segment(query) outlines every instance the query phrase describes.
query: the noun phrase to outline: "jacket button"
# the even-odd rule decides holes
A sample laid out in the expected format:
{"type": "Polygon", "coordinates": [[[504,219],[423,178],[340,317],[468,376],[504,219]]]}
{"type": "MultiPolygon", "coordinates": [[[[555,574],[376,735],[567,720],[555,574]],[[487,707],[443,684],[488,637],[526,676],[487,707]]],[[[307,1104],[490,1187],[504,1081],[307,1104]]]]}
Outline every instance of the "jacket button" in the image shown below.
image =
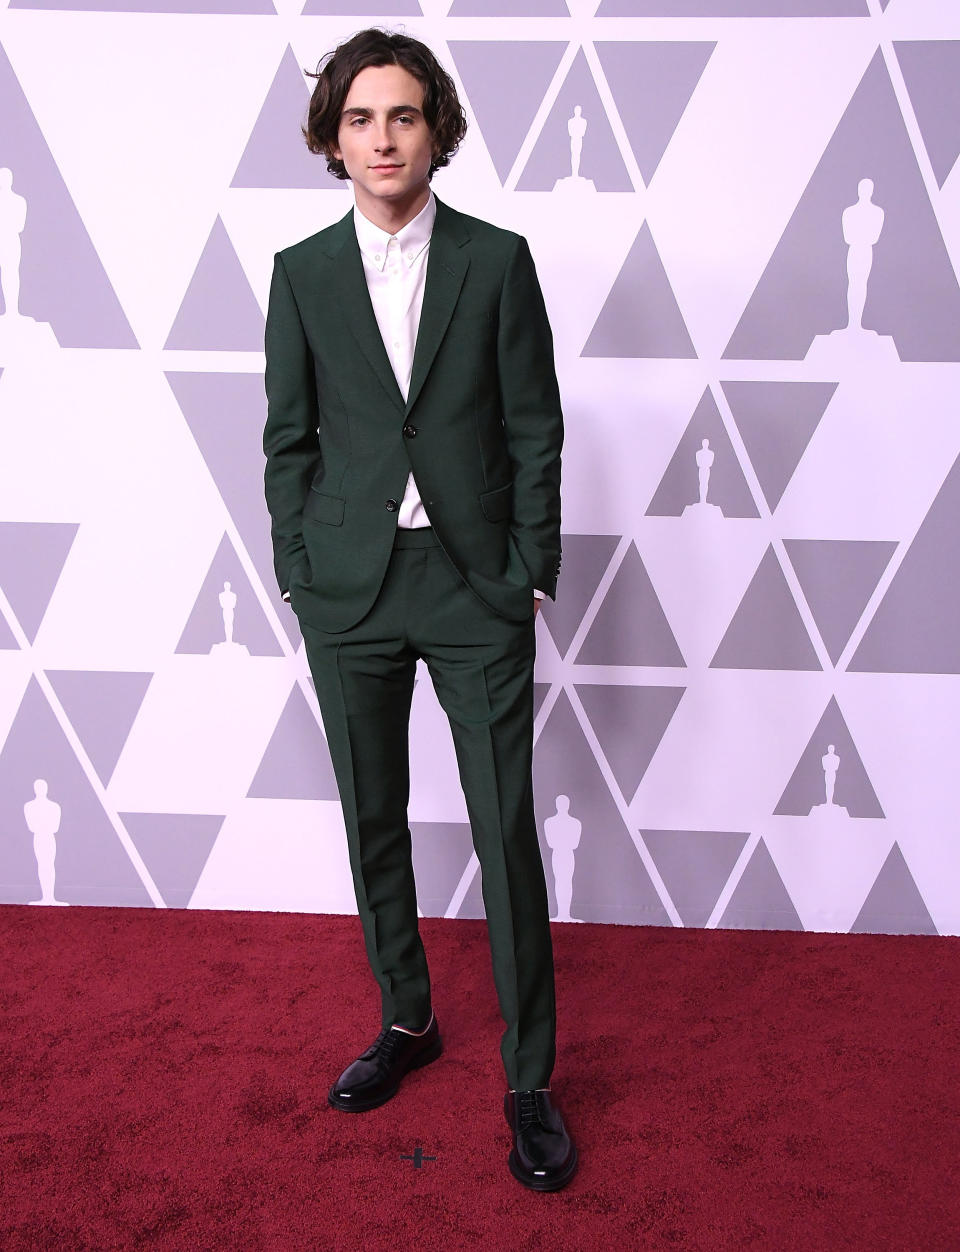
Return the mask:
{"type": "Polygon", "coordinates": [[[385,506],[388,511],[392,512],[396,512],[399,506],[397,501],[393,499],[388,499],[385,506]]]}
{"type": "Polygon", "coordinates": [[[417,428],[413,425],[408,423],[403,426],[402,431],[403,436],[408,439],[416,437],[417,432],[417,428]]]}

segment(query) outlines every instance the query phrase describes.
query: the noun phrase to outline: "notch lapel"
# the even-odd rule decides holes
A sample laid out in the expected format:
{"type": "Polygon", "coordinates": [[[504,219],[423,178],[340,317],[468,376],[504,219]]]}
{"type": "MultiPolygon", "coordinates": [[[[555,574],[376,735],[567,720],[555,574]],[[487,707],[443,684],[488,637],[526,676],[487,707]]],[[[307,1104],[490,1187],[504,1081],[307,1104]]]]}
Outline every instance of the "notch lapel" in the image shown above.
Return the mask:
{"type": "Polygon", "coordinates": [[[413,408],[435,358],[454,311],[469,264],[469,257],[464,248],[469,236],[459,217],[437,199],[437,214],[431,239],[424,293],[406,408],[407,413],[413,408]]]}
{"type": "Polygon", "coordinates": [[[356,238],[351,212],[343,222],[349,229],[343,232],[338,245],[331,249],[333,289],[338,308],[364,357],[393,403],[403,412],[403,397],[390,364],[375,315],[367,286],[360,250],[356,238]]]}

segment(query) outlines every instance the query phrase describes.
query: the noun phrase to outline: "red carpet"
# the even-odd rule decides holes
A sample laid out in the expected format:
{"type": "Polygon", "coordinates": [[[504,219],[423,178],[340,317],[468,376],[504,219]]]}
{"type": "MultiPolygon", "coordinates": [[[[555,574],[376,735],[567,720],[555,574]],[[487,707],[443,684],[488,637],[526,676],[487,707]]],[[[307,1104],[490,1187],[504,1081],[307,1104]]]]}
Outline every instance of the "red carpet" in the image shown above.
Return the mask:
{"type": "Polygon", "coordinates": [[[509,1176],[496,1012],[483,923],[426,921],[424,931],[447,1052],[439,1062],[409,1077],[393,1102],[366,1115],[342,1115],[325,1105],[328,1083],[377,1032],[376,1004],[354,917],[0,907],[3,965],[0,977],[0,1246],[7,1252],[137,1249],[502,1249],[849,1249],[946,1250],[960,1246],[957,1162],[960,1157],[960,988],[957,939],[818,935],[582,926],[555,927],[561,1022],[555,1092],[581,1147],[581,1172],[565,1192],[529,1194],[509,1176]]]}

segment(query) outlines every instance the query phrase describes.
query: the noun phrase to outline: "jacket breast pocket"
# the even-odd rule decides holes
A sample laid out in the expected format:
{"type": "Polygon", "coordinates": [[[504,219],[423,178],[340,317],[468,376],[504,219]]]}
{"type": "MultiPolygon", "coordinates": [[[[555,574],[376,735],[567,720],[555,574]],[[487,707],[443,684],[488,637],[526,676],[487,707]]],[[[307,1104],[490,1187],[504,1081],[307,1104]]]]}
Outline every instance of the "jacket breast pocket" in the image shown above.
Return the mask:
{"type": "Polygon", "coordinates": [[[344,498],[334,496],[319,492],[312,488],[308,492],[302,519],[334,526],[342,525],[344,513],[344,498]]]}
{"type": "Polygon", "coordinates": [[[509,483],[504,486],[481,494],[479,500],[483,512],[488,521],[495,522],[509,520],[512,510],[513,484],[509,483]]]}

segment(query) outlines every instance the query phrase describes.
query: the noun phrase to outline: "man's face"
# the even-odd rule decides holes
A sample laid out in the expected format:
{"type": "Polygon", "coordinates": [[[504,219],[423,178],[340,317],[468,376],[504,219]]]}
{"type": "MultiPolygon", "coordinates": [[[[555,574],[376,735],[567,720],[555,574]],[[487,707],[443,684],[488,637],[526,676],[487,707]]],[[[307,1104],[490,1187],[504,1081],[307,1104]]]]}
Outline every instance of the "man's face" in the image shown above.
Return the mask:
{"type": "Polygon", "coordinates": [[[358,208],[368,216],[376,216],[377,207],[388,203],[401,208],[411,205],[419,198],[426,199],[433,151],[433,137],[422,114],[423,90],[419,81],[399,65],[366,67],[353,79],[344,104],[334,155],[342,161],[353,184],[358,208]]]}

